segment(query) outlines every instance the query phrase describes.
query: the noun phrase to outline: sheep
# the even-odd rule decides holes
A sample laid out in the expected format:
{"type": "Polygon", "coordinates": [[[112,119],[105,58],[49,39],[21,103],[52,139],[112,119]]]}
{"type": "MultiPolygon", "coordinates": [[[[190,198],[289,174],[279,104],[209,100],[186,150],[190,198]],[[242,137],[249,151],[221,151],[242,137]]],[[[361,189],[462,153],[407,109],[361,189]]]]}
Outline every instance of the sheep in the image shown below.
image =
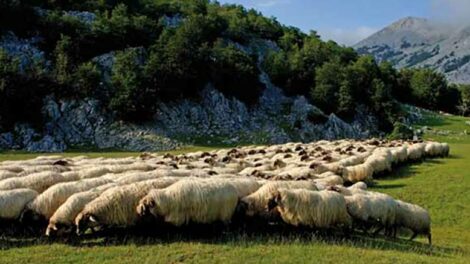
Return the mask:
{"type": "Polygon", "coordinates": [[[19,173],[23,171],[24,169],[22,167],[14,165],[2,165],[1,167],[0,165],[0,170],[7,171],[14,173],[19,173]]]}
{"type": "Polygon", "coordinates": [[[49,219],[49,223],[47,227],[45,232],[46,236],[50,236],[57,233],[63,229],[73,228],[74,221],[77,216],[83,209],[87,204],[95,199],[103,192],[111,188],[116,187],[116,184],[112,183],[109,183],[87,191],[76,193],[70,196],[54,213],[49,219]]]}
{"type": "Polygon", "coordinates": [[[77,177],[72,177],[74,176],[68,177],[64,176],[56,172],[47,171],[43,172],[36,173],[23,177],[11,178],[0,181],[0,190],[9,190],[21,188],[27,188],[32,189],[40,193],[41,193],[48,188],[53,185],[62,182],[72,181],[77,180],[77,177]]]}
{"type": "Polygon", "coordinates": [[[365,182],[360,181],[358,182],[357,182],[354,184],[348,187],[348,189],[355,189],[366,190],[368,186],[367,185],[365,182]]]}
{"type": "Polygon", "coordinates": [[[22,177],[33,174],[33,173],[42,172],[48,171],[61,173],[62,172],[69,171],[70,169],[66,167],[62,166],[46,165],[42,165],[38,166],[35,166],[23,168],[25,169],[17,175],[20,177],[22,177]]]}
{"type": "Polygon", "coordinates": [[[268,206],[269,211],[277,208],[283,221],[291,225],[296,226],[301,225],[316,228],[324,228],[341,227],[349,229],[352,224],[352,220],[347,211],[345,198],[341,195],[335,192],[329,191],[314,191],[303,189],[282,189],[282,188],[272,193],[269,199],[268,206]]]}
{"type": "Polygon", "coordinates": [[[35,198],[39,193],[35,191],[30,189],[24,188],[20,188],[22,189],[8,190],[4,191],[0,191],[0,218],[3,219],[13,220],[18,219],[20,215],[26,204],[35,198]]]}
{"type": "Polygon", "coordinates": [[[431,219],[429,213],[423,208],[417,205],[412,204],[397,200],[397,207],[395,223],[394,230],[394,237],[396,237],[396,232],[397,228],[401,227],[409,229],[414,232],[412,236],[411,236],[410,240],[413,240],[417,235],[422,234],[427,236],[429,244],[432,245],[431,230],[431,219]]]}
{"type": "Polygon", "coordinates": [[[217,221],[227,223],[231,220],[236,208],[238,199],[238,195],[237,191],[233,185],[227,182],[219,181],[205,181],[183,180],[165,189],[158,189],[150,191],[139,203],[137,208],[137,212],[140,216],[151,215],[158,219],[160,219],[175,226],[180,226],[191,222],[203,224],[213,223],[217,221]]]}
{"type": "Polygon", "coordinates": [[[153,180],[145,181],[123,186],[121,186],[110,189],[103,193],[97,198],[85,206],[83,210],[76,217],[75,222],[77,230],[77,234],[82,234],[86,229],[98,226],[115,226],[117,227],[134,226],[138,219],[135,209],[141,198],[147,194],[151,189],[164,188],[169,186],[176,182],[179,178],[161,178],[153,180]]]}
{"type": "Polygon", "coordinates": [[[319,189],[324,189],[328,187],[328,186],[341,185],[344,183],[343,178],[337,175],[329,175],[331,176],[315,179],[313,181],[319,189]]]}
{"type": "Polygon", "coordinates": [[[354,183],[360,181],[368,180],[372,179],[373,171],[374,173],[374,168],[368,163],[362,163],[364,164],[354,165],[356,166],[345,167],[342,172],[342,176],[344,180],[350,182],[354,183]]]}
{"type": "Polygon", "coordinates": [[[115,165],[109,165],[104,168],[110,169],[109,170],[110,172],[115,173],[121,173],[127,171],[135,170],[144,171],[148,171],[157,168],[149,164],[140,162],[138,163],[136,162],[131,164],[127,164],[121,165],[123,164],[115,165]]]}
{"type": "Polygon", "coordinates": [[[125,184],[129,184],[141,181],[149,180],[158,178],[160,177],[169,176],[171,172],[171,170],[158,170],[160,169],[152,171],[145,172],[139,171],[130,173],[126,173],[115,180],[118,183],[123,185],[125,184]]]}
{"type": "Polygon", "coordinates": [[[367,232],[367,228],[371,225],[379,225],[379,229],[374,232],[377,233],[384,227],[386,234],[392,230],[395,223],[397,204],[395,200],[387,195],[368,194],[358,193],[349,196],[344,196],[345,198],[348,212],[357,223],[364,226],[363,227],[364,232],[367,232]]]}
{"type": "Polygon", "coordinates": [[[412,161],[417,161],[421,159],[425,153],[425,151],[426,143],[415,143],[417,144],[413,144],[407,148],[407,151],[408,159],[412,161]]]}
{"type": "Polygon", "coordinates": [[[261,187],[255,192],[241,199],[238,206],[237,211],[249,217],[259,216],[264,217],[266,216],[266,207],[268,202],[269,196],[272,192],[280,188],[289,188],[291,189],[296,188],[296,189],[300,188],[312,190],[317,190],[317,187],[315,183],[311,181],[273,181],[267,183],[261,187]]]}
{"type": "Polygon", "coordinates": [[[50,218],[60,205],[64,203],[70,196],[76,193],[86,191],[101,185],[107,184],[111,182],[111,180],[103,176],[102,178],[90,179],[73,182],[66,182],[57,184],[49,188],[44,192],[42,193],[26,206],[25,210],[22,215],[22,221],[39,221],[44,219],[47,220],[50,218]]]}
{"type": "Polygon", "coordinates": [[[0,170],[0,181],[5,179],[17,177],[17,173],[12,172],[7,170],[0,170]]]}
{"type": "MultiPolygon", "coordinates": [[[[260,183],[260,182],[250,178],[231,178],[223,180],[230,184],[236,189],[238,197],[240,199],[257,191],[263,184],[260,183]]],[[[212,179],[216,179],[218,178],[214,178],[212,179]]]]}
{"type": "Polygon", "coordinates": [[[407,147],[405,146],[400,146],[402,147],[397,147],[393,148],[390,150],[392,155],[392,164],[396,165],[402,163],[403,163],[407,160],[408,156],[407,147]]]}
{"type": "Polygon", "coordinates": [[[365,160],[365,164],[367,164],[371,166],[374,174],[379,173],[386,171],[391,171],[392,160],[392,156],[390,150],[383,148],[379,148],[375,149],[371,156],[370,156],[365,160]]]}

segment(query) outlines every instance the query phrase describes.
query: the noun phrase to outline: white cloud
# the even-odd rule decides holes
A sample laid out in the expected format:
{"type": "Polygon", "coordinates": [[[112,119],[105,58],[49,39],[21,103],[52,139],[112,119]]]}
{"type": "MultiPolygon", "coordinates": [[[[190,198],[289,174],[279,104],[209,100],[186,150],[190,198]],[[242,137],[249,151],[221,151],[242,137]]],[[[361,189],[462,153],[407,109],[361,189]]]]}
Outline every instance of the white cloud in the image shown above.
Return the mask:
{"type": "Polygon", "coordinates": [[[441,20],[452,23],[470,23],[470,0],[432,0],[431,4],[432,10],[432,14],[433,18],[441,20]]]}
{"type": "Polygon", "coordinates": [[[353,45],[375,33],[378,30],[375,28],[362,26],[355,29],[349,30],[338,28],[319,30],[318,31],[323,40],[334,40],[335,42],[349,46],[353,45]]]}
{"type": "Polygon", "coordinates": [[[257,0],[255,1],[254,1],[256,6],[259,7],[270,7],[282,4],[289,4],[290,2],[290,0],[257,0]]]}

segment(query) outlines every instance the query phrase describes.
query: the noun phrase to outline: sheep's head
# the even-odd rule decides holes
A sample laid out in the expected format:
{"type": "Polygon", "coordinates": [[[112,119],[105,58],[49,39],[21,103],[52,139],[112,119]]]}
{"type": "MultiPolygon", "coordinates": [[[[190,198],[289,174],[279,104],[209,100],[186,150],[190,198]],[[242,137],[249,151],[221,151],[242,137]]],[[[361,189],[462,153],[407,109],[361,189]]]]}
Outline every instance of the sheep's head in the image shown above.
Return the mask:
{"type": "Polygon", "coordinates": [[[277,191],[273,193],[271,197],[268,201],[267,205],[267,209],[269,212],[276,208],[280,203],[281,201],[281,196],[280,192],[277,191]]]}
{"type": "Polygon", "coordinates": [[[238,201],[238,205],[237,203],[236,211],[237,215],[252,217],[253,216],[256,214],[255,205],[253,201],[247,197],[246,197],[238,201]]]}
{"type": "Polygon", "coordinates": [[[29,208],[27,208],[23,210],[20,216],[19,221],[24,224],[29,226],[38,225],[43,225],[41,224],[47,222],[46,218],[42,215],[29,208]]]}
{"type": "Polygon", "coordinates": [[[50,237],[59,236],[64,233],[70,233],[72,229],[72,227],[71,226],[60,223],[50,223],[47,228],[45,234],[46,236],[50,237]]]}
{"type": "Polygon", "coordinates": [[[75,220],[76,226],[76,231],[77,235],[81,235],[85,233],[89,228],[95,229],[93,228],[100,227],[101,225],[98,218],[95,215],[87,213],[80,213],[75,220]]]}
{"type": "Polygon", "coordinates": [[[139,204],[137,207],[137,214],[141,217],[143,217],[151,215],[151,209],[155,207],[156,205],[155,201],[151,199],[144,198],[139,204]]]}

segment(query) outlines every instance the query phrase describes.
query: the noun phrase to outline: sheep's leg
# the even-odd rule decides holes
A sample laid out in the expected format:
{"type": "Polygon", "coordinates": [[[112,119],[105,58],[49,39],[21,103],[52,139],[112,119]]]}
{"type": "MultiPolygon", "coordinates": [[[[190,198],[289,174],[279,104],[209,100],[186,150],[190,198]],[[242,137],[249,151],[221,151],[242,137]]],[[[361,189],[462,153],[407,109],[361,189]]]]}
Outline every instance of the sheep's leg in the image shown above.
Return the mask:
{"type": "Polygon", "coordinates": [[[411,241],[415,239],[417,237],[418,233],[417,232],[413,232],[413,234],[410,238],[409,241],[411,241]]]}
{"type": "Polygon", "coordinates": [[[428,239],[429,245],[433,246],[432,245],[432,236],[430,231],[428,234],[428,239]]]}

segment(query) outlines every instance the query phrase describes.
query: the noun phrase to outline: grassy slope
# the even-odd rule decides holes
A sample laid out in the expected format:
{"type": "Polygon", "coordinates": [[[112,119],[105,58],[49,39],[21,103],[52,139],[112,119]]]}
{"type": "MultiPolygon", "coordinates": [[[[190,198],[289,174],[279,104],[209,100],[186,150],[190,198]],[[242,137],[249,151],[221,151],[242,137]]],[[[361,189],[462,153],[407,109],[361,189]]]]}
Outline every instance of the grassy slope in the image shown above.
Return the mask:
{"type": "MultiPolygon", "coordinates": [[[[206,238],[194,238],[174,236],[169,238],[146,238],[122,235],[109,239],[98,239],[74,242],[49,242],[43,239],[17,239],[7,236],[0,238],[0,247],[5,248],[0,254],[0,263],[113,263],[117,262],[128,263],[140,262],[145,263],[189,262],[200,263],[214,262],[243,263],[321,262],[352,263],[363,262],[386,263],[470,263],[470,168],[470,137],[462,134],[467,127],[463,118],[453,117],[438,118],[430,117],[423,124],[434,128],[426,137],[451,142],[451,157],[447,159],[437,159],[400,168],[391,175],[378,180],[374,189],[404,200],[419,204],[429,209],[433,220],[433,231],[434,247],[431,249],[424,244],[425,240],[421,238],[417,242],[393,241],[381,238],[374,239],[361,237],[328,239],[306,235],[242,235],[232,233],[206,238]],[[439,135],[442,130],[451,131],[444,136],[439,135]]],[[[0,155],[0,159],[25,158],[31,155],[7,153],[0,155]]],[[[94,156],[126,156],[131,153],[98,153],[94,156]]],[[[66,155],[77,155],[82,153],[74,153],[66,155]]]]}

